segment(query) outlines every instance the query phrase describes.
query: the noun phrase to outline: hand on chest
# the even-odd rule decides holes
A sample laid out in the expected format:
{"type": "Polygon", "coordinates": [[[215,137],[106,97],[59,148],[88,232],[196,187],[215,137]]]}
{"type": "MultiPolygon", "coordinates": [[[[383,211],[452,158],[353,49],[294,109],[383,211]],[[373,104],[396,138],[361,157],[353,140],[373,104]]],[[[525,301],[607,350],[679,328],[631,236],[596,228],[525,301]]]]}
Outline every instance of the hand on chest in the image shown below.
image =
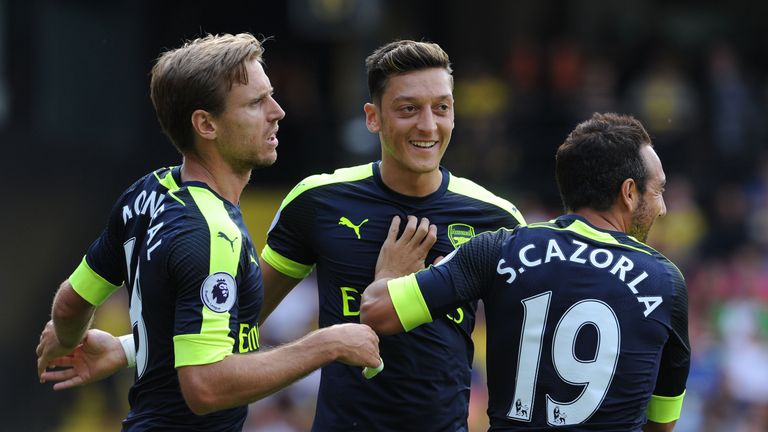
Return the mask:
{"type": "MultiPolygon", "coordinates": [[[[380,211],[369,214],[363,212],[340,209],[332,212],[319,216],[315,236],[318,254],[321,260],[325,259],[341,263],[347,262],[350,266],[358,262],[365,267],[373,269],[381,246],[386,238],[394,213],[380,211]]],[[[477,234],[475,227],[469,224],[447,219],[438,215],[426,216],[431,223],[437,225],[437,241],[428,255],[428,264],[436,257],[447,254],[477,234]]],[[[407,218],[405,214],[398,214],[401,218],[400,235],[404,230],[407,218]]]]}

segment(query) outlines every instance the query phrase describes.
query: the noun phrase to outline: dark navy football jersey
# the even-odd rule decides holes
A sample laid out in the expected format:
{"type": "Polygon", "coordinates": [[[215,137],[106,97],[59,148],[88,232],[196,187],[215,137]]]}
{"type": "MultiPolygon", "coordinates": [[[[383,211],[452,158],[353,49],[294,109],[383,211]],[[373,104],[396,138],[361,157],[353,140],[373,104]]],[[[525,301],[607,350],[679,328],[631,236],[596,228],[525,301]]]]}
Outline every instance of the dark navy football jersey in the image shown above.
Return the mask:
{"type": "Polygon", "coordinates": [[[525,430],[614,431],[639,431],[646,420],[645,415],[651,396],[682,401],[688,372],[690,356],[687,328],[687,290],[681,273],[671,262],[651,248],[623,233],[598,230],[578,215],[565,215],[553,221],[477,236],[439,264],[412,275],[392,280],[388,284],[393,303],[403,326],[407,330],[451,310],[457,304],[476,299],[483,299],[487,321],[487,361],[491,430],[525,430]],[[412,308],[411,304],[423,304],[423,309],[412,308]]]}
{"type": "Polygon", "coordinates": [[[231,354],[258,350],[258,316],[263,298],[260,269],[252,241],[243,221],[239,208],[219,196],[206,185],[199,182],[180,183],[179,167],[171,169],[160,169],[140,179],[123,193],[112,210],[107,227],[89,249],[82,263],[69,279],[76,291],[93,305],[98,305],[123,283],[130,293],[130,313],[136,350],[136,381],[129,393],[130,411],[123,428],[130,431],[156,430],[240,431],[246,416],[246,406],[198,417],[190,411],[181,394],[176,367],[207,364],[219,361],[231,354]]]}
{"type": "MultiPolygon", "coordinates": [[[[449,253],[478,233],[525,223],[513,205],[468,180],[453,176],[442,168],[443,180],[439,189],[431,195],[419,198],[404,196],[389,189],[382,181],[377,162],[306,178],[296,186],[284,200],[269,232],[262,258],[281,273],[296,278],[305,278],[316,265],[321,327],[348,322],[359,323],[360,294],[373,280],[376,261],[394,215],[399,215],[405,225],[407,216],[427,217],[437,228],[437,241],[427,258],[428,263],[449,253]]],[[[470,303],[453,307],[432,323],[408,334],[380,338],[381,356],[385,363],[384,371],[369,381],[363,377],[360,369],[335,362],[323,368],[313,431],[447,431],[466,430],[473,346],[470,334],[474,325],[475,305],[470,303]]]]}

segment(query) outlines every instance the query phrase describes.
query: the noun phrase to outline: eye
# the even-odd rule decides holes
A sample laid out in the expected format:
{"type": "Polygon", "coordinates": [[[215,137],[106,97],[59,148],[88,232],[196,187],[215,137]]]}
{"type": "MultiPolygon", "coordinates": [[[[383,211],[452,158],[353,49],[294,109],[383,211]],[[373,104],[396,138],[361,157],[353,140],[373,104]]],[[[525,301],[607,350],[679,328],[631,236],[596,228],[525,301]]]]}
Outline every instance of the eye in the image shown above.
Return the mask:
{"type": "Polygon", "coordinates": [[[274,91],[270,93],[266,94],[257,98],[252,100],[250,104],[254,106],[257,106],[261,104],[266,100],[270,98],[273,98],[274,94],[274,91]]]}
{"type": "Polygon", "coordinates": [[[400,108],[401,113],[402,112],[407,113],[412,113],[416,111],[416,107],[412,105],[406,105],[400,108]]]}

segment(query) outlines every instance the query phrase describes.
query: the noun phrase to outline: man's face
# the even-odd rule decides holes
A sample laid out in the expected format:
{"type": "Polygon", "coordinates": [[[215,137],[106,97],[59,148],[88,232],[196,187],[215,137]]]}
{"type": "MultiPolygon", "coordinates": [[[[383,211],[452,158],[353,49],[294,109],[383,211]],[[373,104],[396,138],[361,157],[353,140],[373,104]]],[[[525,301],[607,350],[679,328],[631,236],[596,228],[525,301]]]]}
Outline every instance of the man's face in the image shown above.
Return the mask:
{"type": "Polygon", "coordinates": [[[645,242],[651,228],[657,217],[666,214],[666,206],[663,198],[663,194],[666,182],[666,178],[659,157],[650,145],[645,145],[640,148],[640,153],[644,161],[648,175],[645,192],[641,195],[639,204],[632,216],[632,224],[628,233],[640,241],[645,242]]]}
{"type": "Polygon", "coordinates": [[[379,105],[366,105],[366,114],[369,130],[379,133],[382,146],[382,162],[395,172],[406,174],[424,174],[438,170],[441,159],[449,143],[454,124],[454,115],[451,76],[444,68],[431,68],[389,77],[379,105]]]}
{"type": "Polygon", "coordinates": [[[248,84],[235,83],[225,98],[225,110],[213,119],[217,129],[217,140],[222,157],[236,169],[248,170],[271,165],[276,161],[278,141],[276,135],[278,128],[278,121],[284,117],[285,113],[272,96],[273,88],[260,62],[254,60],[247,63],[248,84]]]}

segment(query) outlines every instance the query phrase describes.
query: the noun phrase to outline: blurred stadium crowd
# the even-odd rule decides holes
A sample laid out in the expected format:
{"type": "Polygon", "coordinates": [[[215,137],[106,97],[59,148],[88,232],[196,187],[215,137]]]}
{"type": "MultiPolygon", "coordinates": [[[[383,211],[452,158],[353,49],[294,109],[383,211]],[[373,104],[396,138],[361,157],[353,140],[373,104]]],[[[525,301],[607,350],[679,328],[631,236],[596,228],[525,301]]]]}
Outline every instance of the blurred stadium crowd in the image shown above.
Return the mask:
{"type": "MultiPolygon", "coordinates": [[[[292,1],[266,7],[270,21],[244,6],[249,13],[186,7],[174,23],[165,22],[177,11],[171,6],[158,6],[157,17],[148,2],[110,7],[87,1],[73,2],[74,12],[51,1],[37,0],[30,7],[0,0],[2,71],[0,75],[0,126],[13,148],[0,166],[5,184],[30,170],[12,161],[39,161],[39,174],[28,182],[34,188],[68,188],[69,198],[49,196],[46,207],[20,191],[15,196],[30,213],[12,215],[4,206],[3,225],[23,227],[3,246],[4,295],[19,296],[18,286],[29,290],[30,313],[10,311],[1,342],[16,347],[0,364],[13,375],[0,403],[27,417],[50,411],[49,420],[34,420],[32,430],[116,430],[125,412],[130,373],[123,373],[99,385],[59,395],[35,383],[32,353],[56,284],[66,276],[100,228],[111,201],[129,180],[158,166],[178,163],[172,149],[159,134],[146,93],[146,72],[159,49],[203,32],[250,31],[278,37],[267,45],[266,62],[278,99],[288,114],[280,130],[280,160],[275,167],[258,173],[242,204],[255,240],[263,244],[263,235],[284,193],[303,176],[371,160],[379,153],[377,139],[365,130],[361,106],[366,99],[363,60],[369,49],[394,38],[424,38],[441,44],[452,58],[455,72],[456,129],[444,163],[454,174],[470,178],[516,203],[530,223],[551,218],[561,212],[553,171],[554,151],[574,125],[596,111],[630,112],[646,124],[669,178],[665,196],[668,214],[654,226],[649,243],[681,267],[689,286],[692,365],[683,413],[676,431],[768,431],[768,65],[768,44],[760,18],[767,16],[768,6],[741,1],[692,8],[663,2],[472,2],[473,7],[460,2],[292,1]],[[62,72],[87,56],[74,46],[60,54],[55,37],[74,43],[91,40],[88,31],[99,32],[128,59],[118,63],[117,54],[81,65],[83,76],[60,82],[48,73],[62,72]],[[55,22],[61,34],[38,34],[30,41],[21,36],[19,20],[34,17],[33,31],[55,22]],[[69,35],[72,26],[108,16],[110,20],[69,35]],[[37,248],[20,241],[26,228],[35,226],[37,248]],[[89,69],[101,67],[126,82],[122,85],[89,69]],[[105,97],[119,121],[102,113],[100,99],[105,97]],[[333,4],[342,5],[338,21],[326,22],[333,4]],[[55,44],[36,56],[22,50],[40,48],[48,42],[55,44]],[[79,119],[90,120],[90,128],[74,124],[79,119]],[[28,328],[21,337],[10,328],[28,328]],[[33,84],[23,79],[32,70],[33,84]],[[143,36],[141,24],[151,24],[143,36]],[[113,99],[125,95],[125,105],[113,99]]],[[[318,379],[316,374],[252,406],[246,431],[305,431],[311,423],[318,379]]],[[[270,318],[261,334],[265,346],[296,338],[316,325],[317,299],[310,282],[300,285],[270,318]]],[[[476,331],[476,369],[471,418],[474,431],[485,428],[484,325],[480,319],[476,331]]],[[[118,332],[127,328],[126,299],[118,297],[98,318],[98,326],[118,332]]]]}

